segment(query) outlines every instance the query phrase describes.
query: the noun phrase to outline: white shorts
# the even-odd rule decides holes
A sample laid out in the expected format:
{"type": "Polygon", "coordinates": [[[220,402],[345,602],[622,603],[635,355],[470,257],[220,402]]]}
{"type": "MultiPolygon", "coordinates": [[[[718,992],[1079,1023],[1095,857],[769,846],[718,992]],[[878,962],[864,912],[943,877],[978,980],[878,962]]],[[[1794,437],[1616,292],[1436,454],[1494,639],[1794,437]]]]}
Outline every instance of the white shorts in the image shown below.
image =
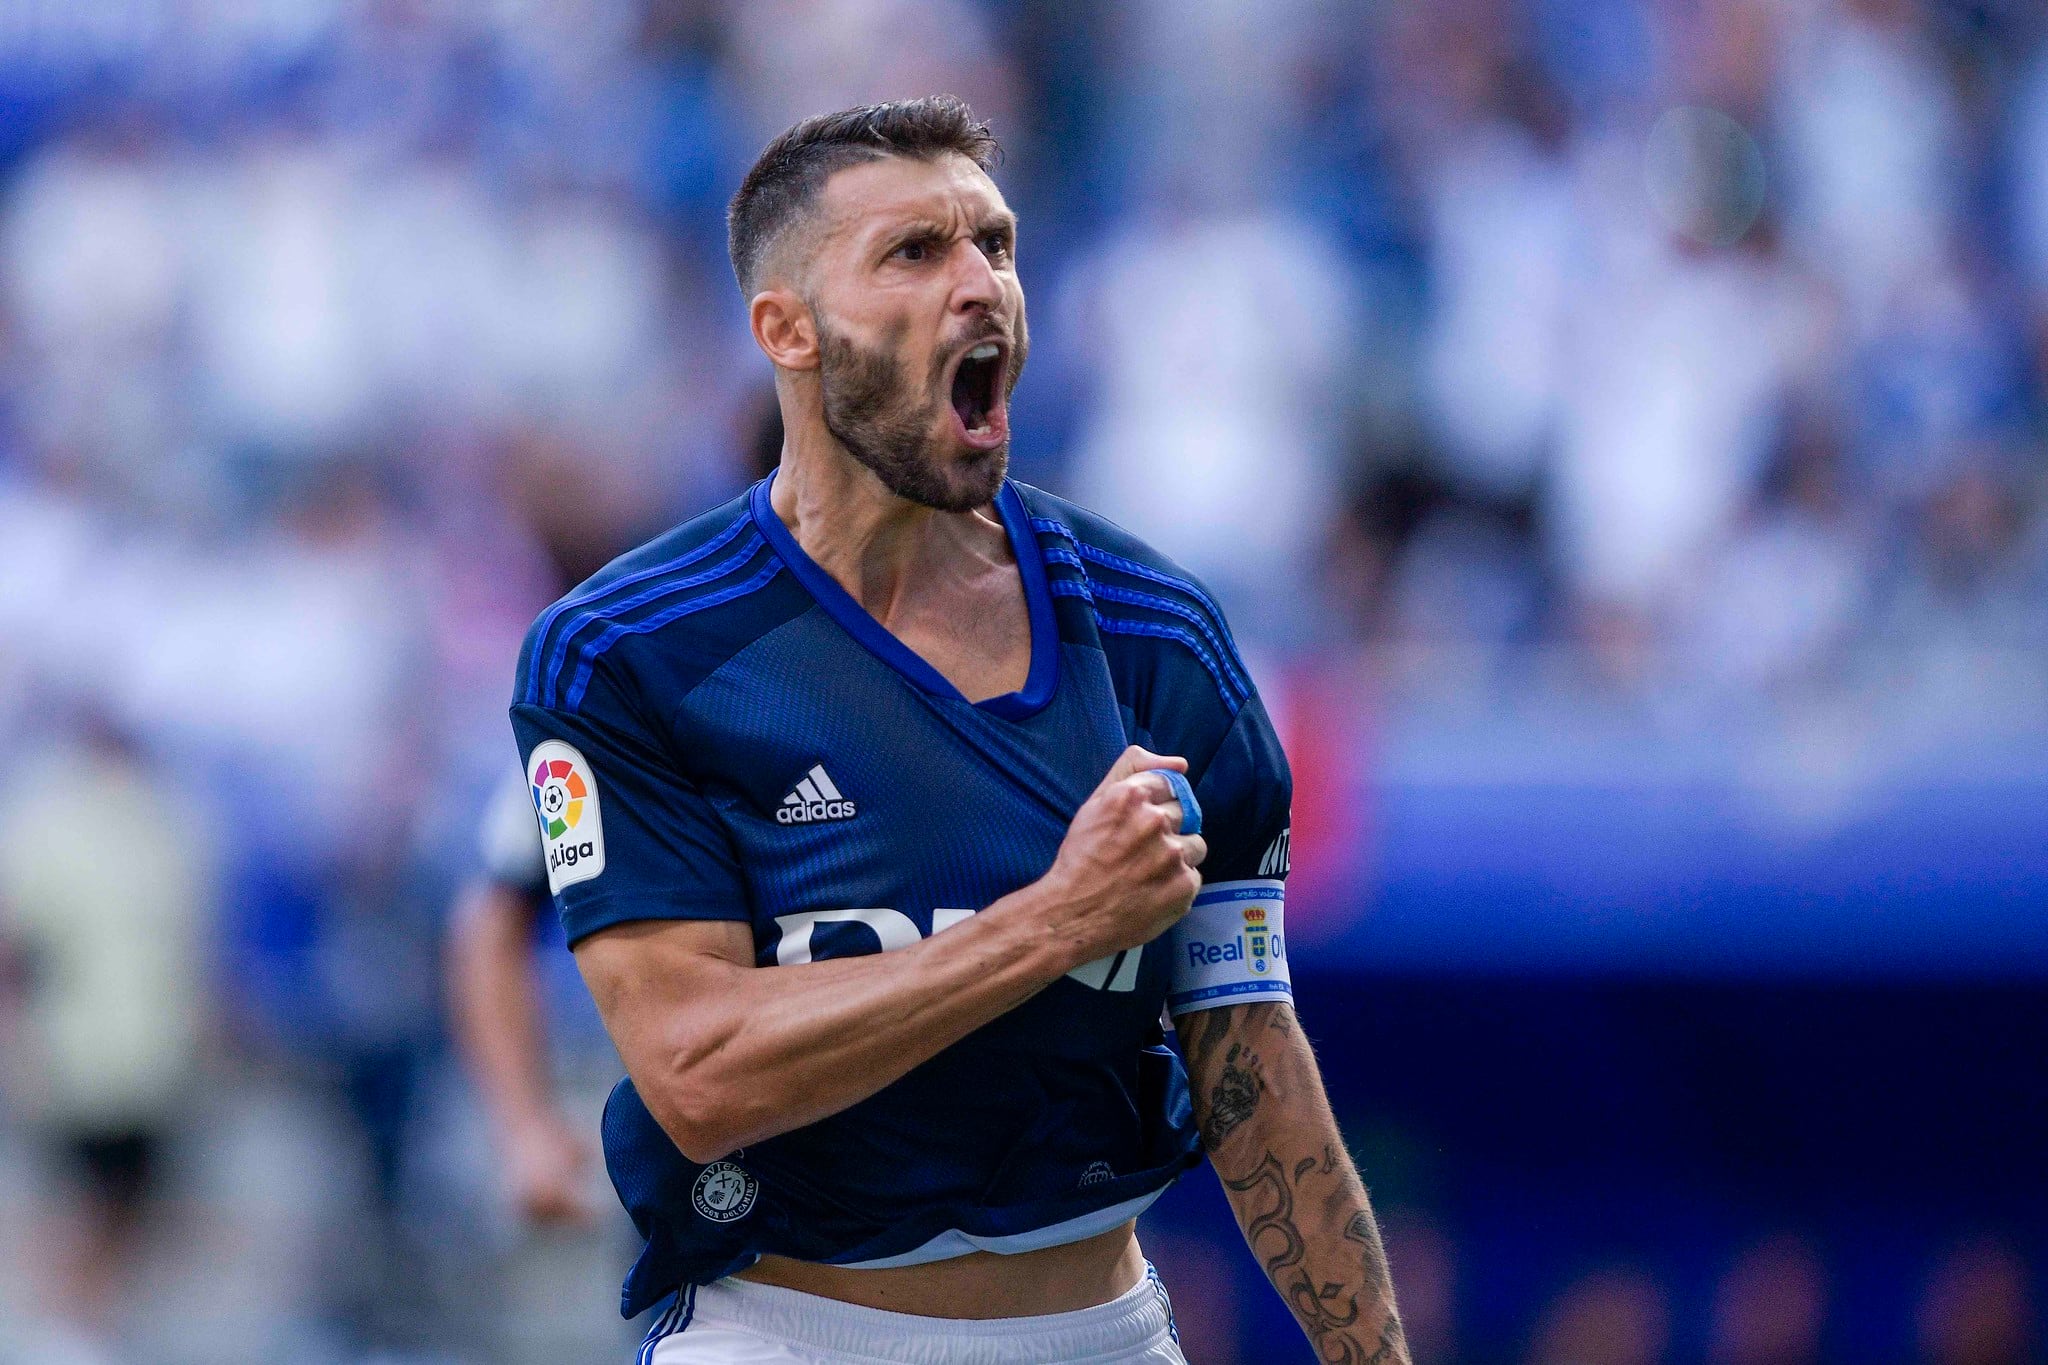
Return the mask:
{"type": "Polygon", "coordinates": [[[1057,1365],[1064,1362],[1117,1362],[1126,1365],[1185,1365],[1167,1295],[1155,1272],[1122,1296],[1099,1306],[1060,1314],[992,1320],[937,1319],[861,1307],[785,1288],[731,1279],[683,1290],[674,1305],[656,1320],[635,1365],[967,1365],[1057,1365]]]}

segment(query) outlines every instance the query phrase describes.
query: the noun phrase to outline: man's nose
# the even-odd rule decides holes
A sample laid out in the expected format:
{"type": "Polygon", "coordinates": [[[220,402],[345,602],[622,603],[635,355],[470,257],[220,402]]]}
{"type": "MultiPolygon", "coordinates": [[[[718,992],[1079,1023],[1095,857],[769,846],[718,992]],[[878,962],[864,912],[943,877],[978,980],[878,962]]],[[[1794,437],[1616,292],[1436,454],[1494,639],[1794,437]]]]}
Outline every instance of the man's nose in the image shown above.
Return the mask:
{"type": "Polygon", "coordinates": [[[1004,293],[1001,279],[987,257],[975,242],[966,241],[956,244],[954,252],[952,306],[955,311],[994,311],[1003,303],[1004,293]]]}

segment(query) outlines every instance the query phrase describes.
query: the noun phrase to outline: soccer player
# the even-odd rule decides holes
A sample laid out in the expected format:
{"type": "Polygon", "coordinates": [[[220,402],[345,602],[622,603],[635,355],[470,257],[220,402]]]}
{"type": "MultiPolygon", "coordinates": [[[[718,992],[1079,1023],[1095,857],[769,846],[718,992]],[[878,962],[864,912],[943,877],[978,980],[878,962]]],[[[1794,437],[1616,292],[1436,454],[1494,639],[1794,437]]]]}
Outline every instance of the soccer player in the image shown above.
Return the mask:
{"type": "Polygon", "coordinates": [[[755,341],[773,364],[786,435],[779,469],[741,497],[628,554],[544,613],[526,639],[512,711],[567,937],[630,1074],[607,1105],[603,1140],[615,1185],[647,1244],[624,1284],[627,1314],[667,1301],[641,1354],[646,1365],[736,1361],[1181,1361],[1168,1303],[1135,1240],[1134,1218],[1206,1150],[1264,1267],[1325,1362],[1407,1361],[1378,1230],[1291,1009],[1282,918],[1290,781],[1271,725],[1210,596],[1170,562],[1098,516],[1006,478],[1009,397],[1029,351],[1013,216],[989,174],[997,143],[960,101],[931,98],[849,110],[800,122],[765,149],[731,202],[730,249],[755,341]],[[1163,1043],[1162,1006],[1179,1032],[1187,1066],[1163,1043]]]}

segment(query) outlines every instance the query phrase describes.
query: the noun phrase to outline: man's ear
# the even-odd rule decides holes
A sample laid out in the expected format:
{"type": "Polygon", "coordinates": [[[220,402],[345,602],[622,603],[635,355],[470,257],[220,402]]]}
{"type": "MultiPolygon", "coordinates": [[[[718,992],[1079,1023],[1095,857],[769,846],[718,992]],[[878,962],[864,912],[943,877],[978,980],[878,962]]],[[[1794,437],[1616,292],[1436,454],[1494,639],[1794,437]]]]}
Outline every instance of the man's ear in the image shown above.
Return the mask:
{"type": "Polygon", "coordinates": [[[749,302],[750,329],[759,348],[779,369],[808,370],[817,368],[819,361],[815,320],[810,309],[795,291],[785,288],[769,288],[755,295],[749,302]]]}

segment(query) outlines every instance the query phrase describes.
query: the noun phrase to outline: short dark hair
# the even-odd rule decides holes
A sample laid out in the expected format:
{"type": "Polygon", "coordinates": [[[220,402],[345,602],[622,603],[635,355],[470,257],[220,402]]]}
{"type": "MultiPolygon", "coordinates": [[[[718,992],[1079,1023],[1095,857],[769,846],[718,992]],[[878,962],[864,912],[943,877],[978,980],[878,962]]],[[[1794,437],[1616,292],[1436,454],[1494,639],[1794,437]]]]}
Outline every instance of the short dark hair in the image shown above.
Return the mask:
{"type": "Polygon", "coordinates": [[[840,169],[893,155],[929,160],[947,153],[960,153],[986,172],[1001,161],[1001,147],[989,127],[956,95],[935,96],[867,105],[806,118],[773,140],[756,160],[730,202],[727,217],[729,249],[733,270],[743,292],[751,294],[761,261],[776,238],[808,210],[826,181],[840,169]]]}

